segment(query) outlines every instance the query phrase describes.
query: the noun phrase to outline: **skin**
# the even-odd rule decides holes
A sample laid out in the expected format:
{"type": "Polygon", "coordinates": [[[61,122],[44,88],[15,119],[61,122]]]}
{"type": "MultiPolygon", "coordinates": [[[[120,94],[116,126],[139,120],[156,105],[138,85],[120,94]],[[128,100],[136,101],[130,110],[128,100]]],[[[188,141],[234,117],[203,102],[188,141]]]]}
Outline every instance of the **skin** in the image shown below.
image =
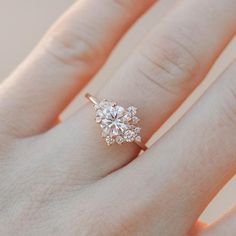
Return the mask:
{"type": "MultiPolygon", "coordinates": [[[[138,156],[140,149],[134,144],[114,145],[108,148],[99,135],[99,131],[94,121],[94,112],[89,102],[68,119],[56,125],[59,116],[73,99],[94,76],[103,65],[115,46],[131,25],[145,13],[156,2],[152,0],[104,0],[98,1],[82,0],[75,3],[51,29],[32,53],[0,87],[0,235],[34,236],[39,235],[73,235],[108,236],[112,235],[137,236],[212,236],[221,235],[230,236],[235,234],[235,209],[210,226],[198,221],[199,216],[217,193],[236,172],[236,142],[235,138],[236,102],[236,63],[232,62],[229,67],[176,125],[145,152],[138,156]]],[[[148,141],[151,136],[174,112],[204,78],[220,54],[236,34],[236,0],[184,0],[176,2],[165,18],[156,25],[119,69],[109,78],[96,96],[113,100],[124,106],[133,104],[139,108],[143,140],[148,141]]]]}

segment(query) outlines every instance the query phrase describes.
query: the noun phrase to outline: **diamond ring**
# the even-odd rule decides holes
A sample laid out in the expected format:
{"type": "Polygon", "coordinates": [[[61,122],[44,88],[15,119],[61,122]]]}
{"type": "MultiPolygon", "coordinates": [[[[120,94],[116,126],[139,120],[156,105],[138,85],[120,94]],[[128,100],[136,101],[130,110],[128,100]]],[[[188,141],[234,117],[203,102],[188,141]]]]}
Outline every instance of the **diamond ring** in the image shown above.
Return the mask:
{"type": "Polygon", "coordinates": [[[98,101],[95,97],[88,93],[84,96],[91,102],[92,102],[96,113],[95,121],[100,125],[102,132],[102,136],[107,144],[109,146],[116,143],[121,145],[126,142],[130,143],[134,142],[144,151],[148,148],[142,142],[140,134],[142,129],[137,125],[140,119],[136,116],[137,112],[137,108],[133,106],[130,106],[126,109],[119,105],[115,102],[106,100],[98,101]]]}

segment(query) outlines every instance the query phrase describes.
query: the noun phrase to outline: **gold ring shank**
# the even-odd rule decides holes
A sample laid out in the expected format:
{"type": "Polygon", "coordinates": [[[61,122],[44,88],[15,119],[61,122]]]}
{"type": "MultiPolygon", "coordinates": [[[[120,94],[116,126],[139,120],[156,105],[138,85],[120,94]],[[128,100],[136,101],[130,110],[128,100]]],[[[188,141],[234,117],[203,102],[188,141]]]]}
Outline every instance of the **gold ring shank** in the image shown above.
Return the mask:
{"type": "Polygon", "coordinates": [[[85,96],[87,99],[95,105],[97,105],[99,103],[97,99],[95,97],[88,93],[86,93],[85,96]]]}
{"type": "MultiPolygon", "coordinates": [[[[89,93],[86,93],[85,96],[89,101],[95,105],[98,105],[99,103],[98,99],[94,97],[94,96],[89,93]]],[[[145,151],[147,150],[147,146],[145,144],[137,142],[136,143],[135,141],[136,145],[138,145],[141,150],[145,151]]]]}

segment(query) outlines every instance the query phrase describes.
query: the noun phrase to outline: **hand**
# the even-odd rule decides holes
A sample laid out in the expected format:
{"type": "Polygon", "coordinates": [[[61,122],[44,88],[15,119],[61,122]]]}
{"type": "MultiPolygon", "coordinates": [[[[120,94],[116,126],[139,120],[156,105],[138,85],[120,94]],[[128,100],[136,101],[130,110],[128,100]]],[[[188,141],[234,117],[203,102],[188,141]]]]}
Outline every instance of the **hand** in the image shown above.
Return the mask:
{"type": "MultiPolygon", "coordinates": [[[[13,236],[60,235],[73,236],[109,236],[113,235],[126,236],[138,235],[143,236],[179,236],[196,235],[200,236],[235,235],[236,230],[233,220],[236,216],[233,212],[213,225],[206,226],[198,221],[199,216],[214,196],[236,172],[236,79],[236,64],[232,63],[228,69],[183,118],[163,137],[138,157],[140,150],[136,144],[113,145],[108,148],[100,136],[100,131],[94,121],[94,110],[89,102],[72,116],[56,125],[57,119],[64,109],[104,64],[108,56],[119,40],[129,28],[155,1],[151,0],[134,1],[130,0],[82,0],[75,3],[69,11],[56,23],[30,56],[0,87],[0,235],[13,236]]],[[[157,23],[153,31],[143,38],[142,42],[112,77],[107,79],[103,87],[96,96],[102,99],[107,98],[125,105],[133,104],[138,107],[141,119],[142,135],[144,142],[162,125],[197,86],[209,71],[219,55],[236,33],[236,0],[183,0],[178,3],[162,21],[157,23]]]]}

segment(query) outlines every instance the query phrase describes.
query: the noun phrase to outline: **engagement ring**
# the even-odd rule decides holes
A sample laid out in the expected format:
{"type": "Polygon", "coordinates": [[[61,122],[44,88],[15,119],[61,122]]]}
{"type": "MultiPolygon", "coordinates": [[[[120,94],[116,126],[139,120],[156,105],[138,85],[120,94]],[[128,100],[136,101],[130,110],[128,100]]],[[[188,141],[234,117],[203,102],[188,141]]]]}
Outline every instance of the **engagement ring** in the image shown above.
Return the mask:
{"type": "Polygon", "coordinates": [[[92,102],[96,113],[95,121],[100,125],[102,131],[101,134],[108,146],[112,145],[116,143],[120,145],[126,142],[129,143],[135,142],[144,152],[147,148],[142,142],[141,135],[141,129],[138,125],[140,120],[137,116],[137,108],[134,106],[130,106],[126,109],[119,105],[115,102],[106,100],[98,101],[95,97],[88,93],[84,96],[91,102],[92,102]]]}

